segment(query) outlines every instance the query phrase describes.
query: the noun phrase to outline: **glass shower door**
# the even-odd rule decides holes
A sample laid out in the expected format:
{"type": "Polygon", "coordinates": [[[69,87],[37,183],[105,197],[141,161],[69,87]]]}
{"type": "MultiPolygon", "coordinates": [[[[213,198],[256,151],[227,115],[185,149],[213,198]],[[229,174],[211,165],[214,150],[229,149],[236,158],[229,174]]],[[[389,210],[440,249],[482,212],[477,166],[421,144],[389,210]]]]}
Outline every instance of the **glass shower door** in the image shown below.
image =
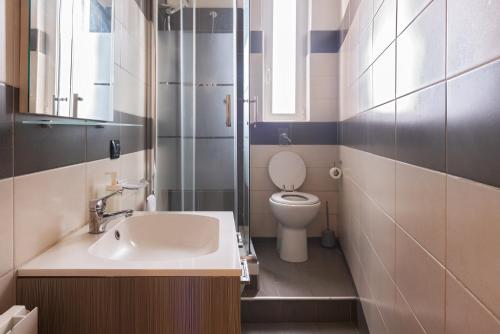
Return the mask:
{"type": "Polygon", "coordinates": [[[157,21],[158,35],[157,57],[158,61],[157,140],[157,174],[156,190],[159,201],[159,208],[163,210],[202,211],[237,211],[237,156],[236,73],[236,0],[158,0],[158,17],[157,21]]]}
{"type": "Polygon", "coordinates": [[[157,58],[158,70],[156,190],[159,210],[180,211],[233,211],[238,230],[244,237],[245,245],[249,245],[249,162],[248,106],[244,101],[244,61],[244,52],[248,47],[248,31],[245,32],[244,7],[237,8],[236,0],[158,0],[158,37],[157,58]]]}
{"type": "Polygon", "coordinates": [[[181,88],[182,101],[181,110],[181,135],[182,139],[181,152],[182,157],[181,166],[182,187],[184,192],[183,201],[183,210],[208,211],[232,211],[237,212],[236,171],[237,152],[236,147],[237,131],[236,102],[236,9],[234,0],[196,0],[190,2],[186,2],[187,6],[182,9],[181,60],[181,72],[183,84],[181,88]]]}

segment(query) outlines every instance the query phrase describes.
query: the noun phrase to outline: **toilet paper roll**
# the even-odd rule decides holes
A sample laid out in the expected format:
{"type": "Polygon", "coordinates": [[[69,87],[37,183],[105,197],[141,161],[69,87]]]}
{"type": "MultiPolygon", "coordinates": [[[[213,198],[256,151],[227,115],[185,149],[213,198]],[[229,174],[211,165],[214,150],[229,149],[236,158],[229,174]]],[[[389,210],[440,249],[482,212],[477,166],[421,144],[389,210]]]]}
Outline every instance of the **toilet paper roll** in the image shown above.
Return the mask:
{"type": "Polygon", "coordinates": [[[341,169],[337,167],[334,167],[329,170],[329,172],[330,176],[334,179],[336,180],[340,179],[342,175],[342,171],[341,169]]]}

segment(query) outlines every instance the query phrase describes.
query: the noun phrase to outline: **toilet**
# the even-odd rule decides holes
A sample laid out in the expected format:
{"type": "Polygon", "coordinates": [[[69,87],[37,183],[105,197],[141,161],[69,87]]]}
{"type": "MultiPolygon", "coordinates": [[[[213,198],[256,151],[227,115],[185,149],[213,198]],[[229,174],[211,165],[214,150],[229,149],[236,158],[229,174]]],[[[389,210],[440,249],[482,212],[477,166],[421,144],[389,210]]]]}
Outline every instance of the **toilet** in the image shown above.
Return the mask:
{"type": "Polygon", "coordinates": [[[312,222],[319,212],[321,203],[318,197],[314,195],[296,191],[301,187],[305,180],[306,176],[306,167],[302,158],[297,154],[293,152],[284,151],[276,154],[272,157],[269,163],[268,170],[270,178],[276,187],[282,191],[273,194],[269,199],[271,210],[278,223],[277,248],[281,259],[288,262],[302,262],[307,261],[308,257],[307,246],[307,227],[312,222]]]}

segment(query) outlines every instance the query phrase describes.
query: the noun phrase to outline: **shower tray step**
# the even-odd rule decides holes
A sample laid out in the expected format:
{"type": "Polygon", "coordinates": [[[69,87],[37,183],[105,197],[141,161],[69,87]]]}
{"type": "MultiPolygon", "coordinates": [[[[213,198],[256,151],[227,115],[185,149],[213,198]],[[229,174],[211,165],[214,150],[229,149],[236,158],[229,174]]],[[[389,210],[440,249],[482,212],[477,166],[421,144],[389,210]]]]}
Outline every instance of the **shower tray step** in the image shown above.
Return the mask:
{"type": "Polygon", "coordinates": [[[241,317],[243,323],[278,323],[301,322],[308,322],[312,323],[321,322],[352,322],[356,323],[358,319],[358,298],[299,298],[289,297],[267,298],[251,297],[249,298],[242,298],[241,305],[241,317]]]}

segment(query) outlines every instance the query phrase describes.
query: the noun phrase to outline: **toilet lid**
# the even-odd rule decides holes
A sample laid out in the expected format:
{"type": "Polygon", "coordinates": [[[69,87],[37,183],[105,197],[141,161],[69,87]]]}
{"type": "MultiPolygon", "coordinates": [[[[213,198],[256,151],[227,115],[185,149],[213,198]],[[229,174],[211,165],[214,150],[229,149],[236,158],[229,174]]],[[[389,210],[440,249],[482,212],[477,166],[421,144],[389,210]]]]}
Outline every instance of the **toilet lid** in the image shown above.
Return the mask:
{"type": "Polygon", "coordinates": [[[276,154],[270,160],[268,169],[270,178],[275,185],[282,190],[292,191],[301,187],[306,177],[306,167],[304,162],[300,156],[293,152],[284,151],[276,154]]]}

